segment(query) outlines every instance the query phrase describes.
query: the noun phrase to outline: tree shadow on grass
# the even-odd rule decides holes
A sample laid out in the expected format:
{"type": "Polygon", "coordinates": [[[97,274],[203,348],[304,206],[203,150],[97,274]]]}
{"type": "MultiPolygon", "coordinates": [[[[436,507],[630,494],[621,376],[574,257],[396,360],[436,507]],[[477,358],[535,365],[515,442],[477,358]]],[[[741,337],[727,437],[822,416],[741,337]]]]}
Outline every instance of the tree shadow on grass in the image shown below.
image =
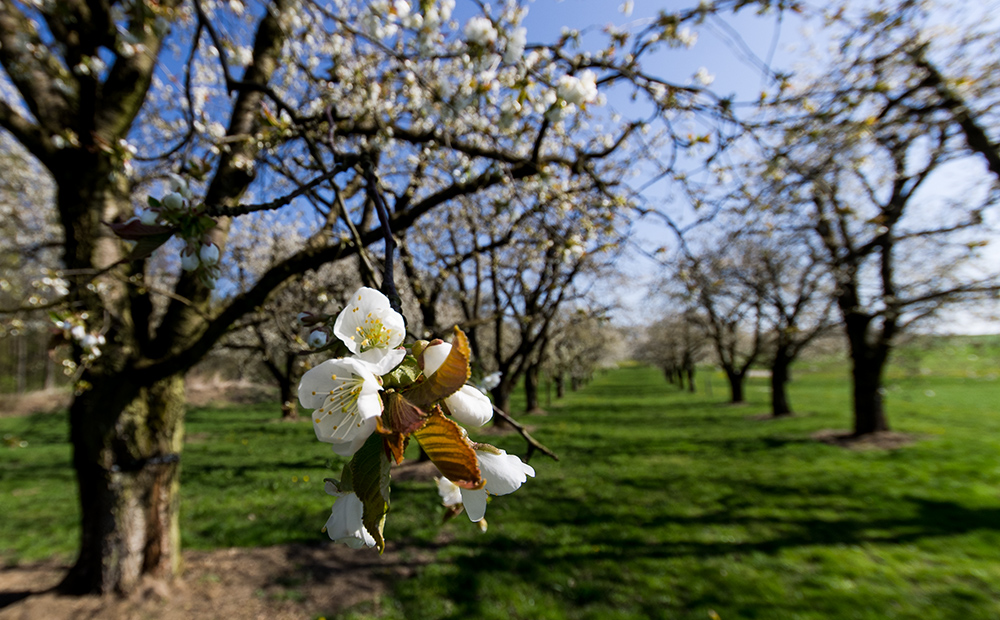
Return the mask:
{"type": "MultiPolygon", "coordinates": [[[[903,545],[931,537],[949,537],[980,530],[1000,531],[1000,507],[971,508],[952,502],[911,497],[902,499],[916,508],[914,516],[901,518],[866,518],[862,516],[835,518],[802,518],[733,516],[726,510],[696,517],[665,517],[643,521],[642,531],[654,532],[668,525],[680,525],[692,533],[718,525],[763,525],[781,530],[777,535],[754,541],[718,541],[684,540],[660,542],[636,535],[593,536],[587,540],[552,543],[497,534],[486,540],[466,543],[465,554],[450,561],[453,567],[439,585],[457,607],[454,617],[478,617],[489,603],[483,589],[484,580],[490,575],[501,580],[510,575],[541,588],[559,586],[558,596],[566,606],[614,605],[615,592],[632,585],[621,582],[620,567],[642,565],[645,560],[667,560],[687,556],[702,560],[758,554],[775,554],[786,549],[816,546],[903,545]],[[576,585],[556,584],[554,580],[578,574],[587,575],[576,585]]],[[[607,522],[607,516],[597,511],[581,510],[573,514],[571,521],[584,527],[607,522]]],[[[718,601],[676,600],[685,609],[718,601]]],[[[664,617],[661,608],[655,616],[664,617]]],[[[545,523],[539,523],[540,530],[547,527],[545,523]]]]}

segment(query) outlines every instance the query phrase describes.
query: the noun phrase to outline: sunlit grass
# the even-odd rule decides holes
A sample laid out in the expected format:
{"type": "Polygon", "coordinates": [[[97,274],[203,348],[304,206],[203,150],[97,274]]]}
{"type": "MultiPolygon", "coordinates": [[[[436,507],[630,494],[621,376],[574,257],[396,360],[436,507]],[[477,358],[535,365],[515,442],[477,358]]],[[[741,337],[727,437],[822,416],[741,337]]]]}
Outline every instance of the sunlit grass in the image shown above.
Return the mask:
{"type": "MultiPolygon", "coordinates": [[[[350,618],[697,618],[826,619],[830,618],[993,619],[1000,617],[1000,387],[995,377],[1000,361],[996,345],[970,354],[967,342],[931,349],[911,367],[898,365],[891,371],[886,397],[893,428],[923,438],[897,451],[851,451],[813,441],[816,430],[850,428],[845,364],[821,360],[798,365],[790,394],[797,417],[760,421],[752,417],[767,411],[766,379],[750,380],[747,406],[728,406],[722,375],[703,372],[693,397],[667,384],[656,370],[632,367],[601,374],[586,389],[550,406],[548,415],[522,418],[562,460],[532,459],[538,475],[513,495],[497,498],[488,507],[489,532],[483,534],[463,516],[441,526],[437,495],[427,482],[395,482],[385,534],[405,558],[421,558],[411,579],[394,581],[375,614],[371,605],[351,610],[350,618]]],[[[182,536],[187,547],[206,548],[324,540],[319,531],[330,510],[321,482],[341,461],[314,439],[308,421],[280,424],[275,406],[192,409],[188,419],[189,440],[183,459],[182,536]]],[[[0,548],[8,562],[71,554],[76,538],[76,503],[63,415],[0,420],[0,432],[28,442],[28,447],[0,447],[0,548]]],[[[482,438],[521,455],[525,445],[518,436],[482,438]]]]}

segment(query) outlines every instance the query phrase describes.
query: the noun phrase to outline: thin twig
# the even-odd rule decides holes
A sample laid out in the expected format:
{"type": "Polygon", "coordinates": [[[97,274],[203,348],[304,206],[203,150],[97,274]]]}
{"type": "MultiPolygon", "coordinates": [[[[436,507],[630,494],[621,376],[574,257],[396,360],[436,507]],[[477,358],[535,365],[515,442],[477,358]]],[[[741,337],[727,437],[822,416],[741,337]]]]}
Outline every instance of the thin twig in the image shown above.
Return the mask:
{"type": "Polygon", "coordinates": [[[542,453],[556,461],[559,461],[559,457],[553,452],[534,438],[531,435],[523,425],[516,421],[506,413],[494,405],[493,406],[494,414],[498,416],[517,430],[521,436],[525,439],[528,444],[528,450],[524,462],[528,462],[533,454],[536,450],[542,453]]]}

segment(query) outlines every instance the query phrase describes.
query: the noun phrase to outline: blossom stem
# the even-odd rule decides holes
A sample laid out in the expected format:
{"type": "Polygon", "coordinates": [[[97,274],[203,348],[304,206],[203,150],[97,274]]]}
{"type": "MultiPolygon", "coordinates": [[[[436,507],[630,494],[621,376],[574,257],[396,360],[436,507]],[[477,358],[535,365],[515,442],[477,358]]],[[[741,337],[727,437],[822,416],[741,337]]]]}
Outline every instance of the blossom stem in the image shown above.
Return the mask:
{"type": "Polygon", "coordinates": [[[402,315],[400,298],[395,286],[393,274],[394,270],[393,264],[396,245],[392,233],[387,206],[378,188],[378,182],[371,164],[367,163],[364,168],[364,173],[367,183],[366,189],[375,207],[383,233],[385,246],[385,257],[381,292],[389,299],[391,308],[402,315]]]}

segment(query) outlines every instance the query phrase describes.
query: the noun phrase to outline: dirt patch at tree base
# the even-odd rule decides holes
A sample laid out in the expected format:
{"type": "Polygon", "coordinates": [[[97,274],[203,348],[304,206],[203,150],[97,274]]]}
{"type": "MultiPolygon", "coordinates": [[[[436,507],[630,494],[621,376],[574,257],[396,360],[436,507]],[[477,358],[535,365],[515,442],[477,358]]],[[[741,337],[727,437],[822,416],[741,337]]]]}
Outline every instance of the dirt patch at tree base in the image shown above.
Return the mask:
{"type": "Polygon", "coordinates": [[[30,619],[63,620],[91,618],[133,620],[147,619],[176,620],[209,618],[278,620],[328,617],[357,604],[371,601],[376,607],[392,581],[411,576],[417,567],[427,563],[429,557],[389,546],[381,557],[373,550],[355,550],[332,543],[314,546],[299,544],[260,548],[238,548],[206,551],[190,550],[183,553],[184,577],[171,583],[149,580],[128,597],[102,596],[67,597],[51,592],[69,567],[53,560],[0,569],[0,619],[30,619]]]}
{"type": "Polygon", "coordinates": [[[829,429],[825,429],[814,433],[811,437],[817,441],[853,450],[892,450],[904,447],[926,438],[919,435],[890,431],[883,431],[857,436],[848,431],[829,429]]]}

